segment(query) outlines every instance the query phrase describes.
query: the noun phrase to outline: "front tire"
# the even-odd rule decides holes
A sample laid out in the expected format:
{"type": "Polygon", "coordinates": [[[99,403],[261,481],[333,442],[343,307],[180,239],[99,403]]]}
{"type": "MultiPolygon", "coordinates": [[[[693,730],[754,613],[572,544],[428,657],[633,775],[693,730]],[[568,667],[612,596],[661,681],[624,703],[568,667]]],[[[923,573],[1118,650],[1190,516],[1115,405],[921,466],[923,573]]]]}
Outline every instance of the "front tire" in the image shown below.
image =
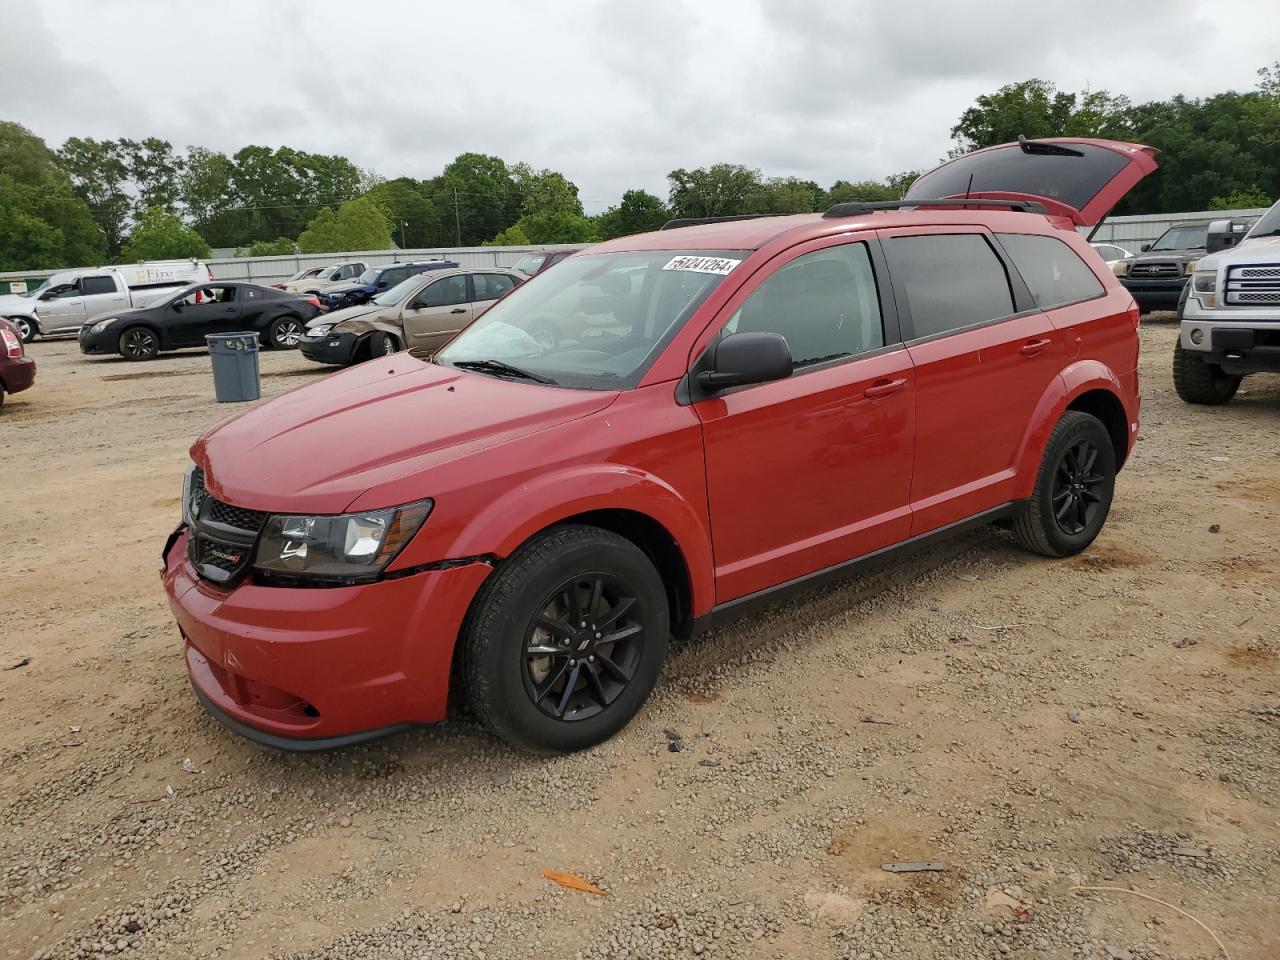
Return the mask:
{"type": "Polygon", "coordinates": [[[1224,373],[1220,365],[1210,363],[1192,351],[1184,350],[1180,341],[1175,344],[1173,362],[1173,378],[1176,392],[1181,399],[1188,403],[1200,405],[1222,405],[1228,403],[1236,393],[1243,378],[1224,373]]]}
{"type": "Polygon", "coordinates": [[[1062,417],[1049,437],[1031,498],[1020,506],[1011,528],[1016,541],[1025,549],[1051,557],[1063,557],[1076,554],[1087,548],[1102,530],[1112,502],[1116,472],[1116,457],[1111,438],[1102,422],[1090,414],[1069,410],[1062,417]]]}
{"type": "Polygon", "coordinates": [[[17,329],[23,343],[28,343],[35,339],[39,331],[33,321],[25,317],[12,317],[8,319],[17,329]]]}
{"type": "Polygon", "coordinates": [[[667,597],[663,582],[650,559],[634,543],[606,530],[584,525],[565,525],[539,534],[514,553],[485,583],[475,601],[463,637],[462,665],[468,700],[474,712],[494,734],[518,746],[540,752],[571,752],[589,747],[612,737],[639,711],[656,682],[665,656],[670,630],[667,597]]]}
{"type": "Polygon", "coordinates": [[[268,342],[271,348],[281,350],[297,348],[304,331],[302,321],[293,316],[284,316],[277,319],[271,323],[268,332],[268,342]]]}
{"type": "Polygon", "coordinates": [[[399,344],[394,336],[384,332],[378,331],[371,334],[369,340],[369,355],[372,360],[382,356],[390,356],[399,351],[399,344]]]}
{"type": "Polygon", "coordinates": [[[123,358],[132,361],[146,361],[155,359],[159,352],[159,340],[156,334],[149,328],[140,326],[127,328],[121,335],[118,341],[118,351],[123,358]]]}

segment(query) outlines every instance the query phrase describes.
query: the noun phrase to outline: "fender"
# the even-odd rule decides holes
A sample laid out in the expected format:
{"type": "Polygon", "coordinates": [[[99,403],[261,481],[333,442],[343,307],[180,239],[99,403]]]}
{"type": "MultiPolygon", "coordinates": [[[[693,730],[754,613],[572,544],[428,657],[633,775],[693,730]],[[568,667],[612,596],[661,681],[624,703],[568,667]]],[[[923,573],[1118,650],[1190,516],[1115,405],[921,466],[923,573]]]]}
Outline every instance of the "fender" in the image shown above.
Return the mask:
{"type": "Polygon", "coordinates": [[[1135,418],[1133,404],[1125,402],[1125,392],[1119,377],[1104,363],[1092,358],[1071,363],[1056,376],[1047,388],[1036,406],[1015,459],[1016,477],[1013,494],[1015,500],[1025,499],[1031,496],[1049,435],[1063,414],[1075,399],[1092,390],[1101,389],[1113,394],[1125,409],[1127,418],[1132,422],[1135,418]]]}
{"type": "MultiPolygon", "coordinates": [[[[530,478],[485,505],[466,524],[443,555],[446,559],[488,556],[505,558],[536,533],[570,517],[597,510],[632,511],[657,523],[671,537],[684,560],[691,586],[691,614],[698,617],[714,605],[713,559],[705,503],[691,503],[665,479],[636,467],[613,463],[577,464],[530,478]]],[[[428,561],[438,561],[441,557],[420,558],[411,547],[392,564],[390,571],[428,561]]]]}

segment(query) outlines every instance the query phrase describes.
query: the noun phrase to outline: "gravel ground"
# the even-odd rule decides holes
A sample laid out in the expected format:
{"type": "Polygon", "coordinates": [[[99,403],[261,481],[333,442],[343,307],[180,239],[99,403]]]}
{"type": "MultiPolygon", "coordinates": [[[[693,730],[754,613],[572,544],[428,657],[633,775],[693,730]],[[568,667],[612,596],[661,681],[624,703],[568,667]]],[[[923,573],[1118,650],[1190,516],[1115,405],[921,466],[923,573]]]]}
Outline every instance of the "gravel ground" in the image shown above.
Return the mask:
{"type": "MultiPolygon", "coordinates": [[[[1173,395],[1168,368],[1176,327],[1158,320],[1143,326],[1144,429],[1103,537],[1084,556],[1056,563],[1021,553],[996,529],[967,535],[876,577],[848,583],[722,629],[676,651],[649,707],[619,738],[582,755],[551,759],[522,755],[490,739],[467,718],[321,757],[282,755],[244,743],[206,718],[190,694],[158,578],[158,550],[177,517],[181,473],[190,439],[230,411],[212,402],[207,357],[193,352],[142,365],[80,358],[73,342],[34,343],[39,381],[0,412],[0,551],[0,953],[3,957],[552,958],[1040,958],[1166,960],[1223,956],[1200,919],[1238,960],[1280,955],[1280,564],[1280,378],[1255,378],[1228,408],[1188,408],[1173,395]],[[541,876],[543,868],[579,873],[608,895],[565,890],[541,876]],[[891,861],[940,861],[941,872],[886,873],[891,861]]],[[[262,356],[268,395],[327,374],[292,353],[262,356]]]]}

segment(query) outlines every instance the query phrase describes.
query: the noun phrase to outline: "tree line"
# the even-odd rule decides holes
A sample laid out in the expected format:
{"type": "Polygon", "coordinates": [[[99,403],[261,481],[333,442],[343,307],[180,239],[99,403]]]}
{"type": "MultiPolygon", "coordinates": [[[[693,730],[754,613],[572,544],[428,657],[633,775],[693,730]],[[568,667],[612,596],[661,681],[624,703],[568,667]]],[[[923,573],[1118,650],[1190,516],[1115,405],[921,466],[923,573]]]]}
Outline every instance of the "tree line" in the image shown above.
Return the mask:
{"type": "MultiPolygon", "coordinates": [[[[231,154],[192,145],[182,152],[160,138],[104,140],[72,137],[55,150],[19,124],[0,122],[0,271],[208,255],[214,246],[259,255],[462,245],[592,242],[656,228],[670,218],[815,211],[843,201],[900,198],[918,172],[902,172],[878,181],[838,181],[825,188],[810,179],[766,177],[757,170],[731,162],[669,172],[667,198],[634,188],[601,215],[586,216],[576,186],[561,173],[478,153],[462,153],[433,178],[384,178],[341,157],[251,144],[231,154]]],[[[1267,205],[1280,193],[1280,69],[1280,63],[1260,70],[1257,90],[1137,104],[1106,90],[1069,92],[1034,78],[979,96],[950,130],[956,144],[953,155],[1025,136],[1090,136],[1144,142],[1161,149],[1161,172],[1138,185],[1115,212],[1119,215],[1267,205]]]]}

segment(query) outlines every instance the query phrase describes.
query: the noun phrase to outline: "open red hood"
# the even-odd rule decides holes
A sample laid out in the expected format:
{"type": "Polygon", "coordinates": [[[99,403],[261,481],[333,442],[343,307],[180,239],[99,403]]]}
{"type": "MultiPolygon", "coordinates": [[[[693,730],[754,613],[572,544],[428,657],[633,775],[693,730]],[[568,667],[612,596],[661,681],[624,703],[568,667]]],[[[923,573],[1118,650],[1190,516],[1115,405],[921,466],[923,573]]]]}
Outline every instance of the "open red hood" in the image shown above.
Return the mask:
{"type": "Polygon", "coordinates": [[[1041,140],[1027,140],[991,147],[960,156],[920,176],[908,190],[905,199],[978,198],[1033,201],[1043,204],[1050,214],[1068,217],[1079,226],[1094,226],[1102,220],[1134,185],[1157,168],[1155,148],[1133,143],[1089,138],[1052,138],[1041,140]]]}
{"type": "Polygon", "coordinates": [[[423,473],[422,498],[432,495],[427,471],[449,460],[590,414],[610,404],[618,395],[613,392],[563,389],[464,372],[421,361],[403,353],[365,363],[273,399],[213,428],[196,442],[191,454],[205,472],[205,486],[215,498],[244,508],[273,512],[340,514],[367,491],[363,505],[392,506],[398,503],[376,503],[384,485],[403,492],[405,482],[423,473]]]}

